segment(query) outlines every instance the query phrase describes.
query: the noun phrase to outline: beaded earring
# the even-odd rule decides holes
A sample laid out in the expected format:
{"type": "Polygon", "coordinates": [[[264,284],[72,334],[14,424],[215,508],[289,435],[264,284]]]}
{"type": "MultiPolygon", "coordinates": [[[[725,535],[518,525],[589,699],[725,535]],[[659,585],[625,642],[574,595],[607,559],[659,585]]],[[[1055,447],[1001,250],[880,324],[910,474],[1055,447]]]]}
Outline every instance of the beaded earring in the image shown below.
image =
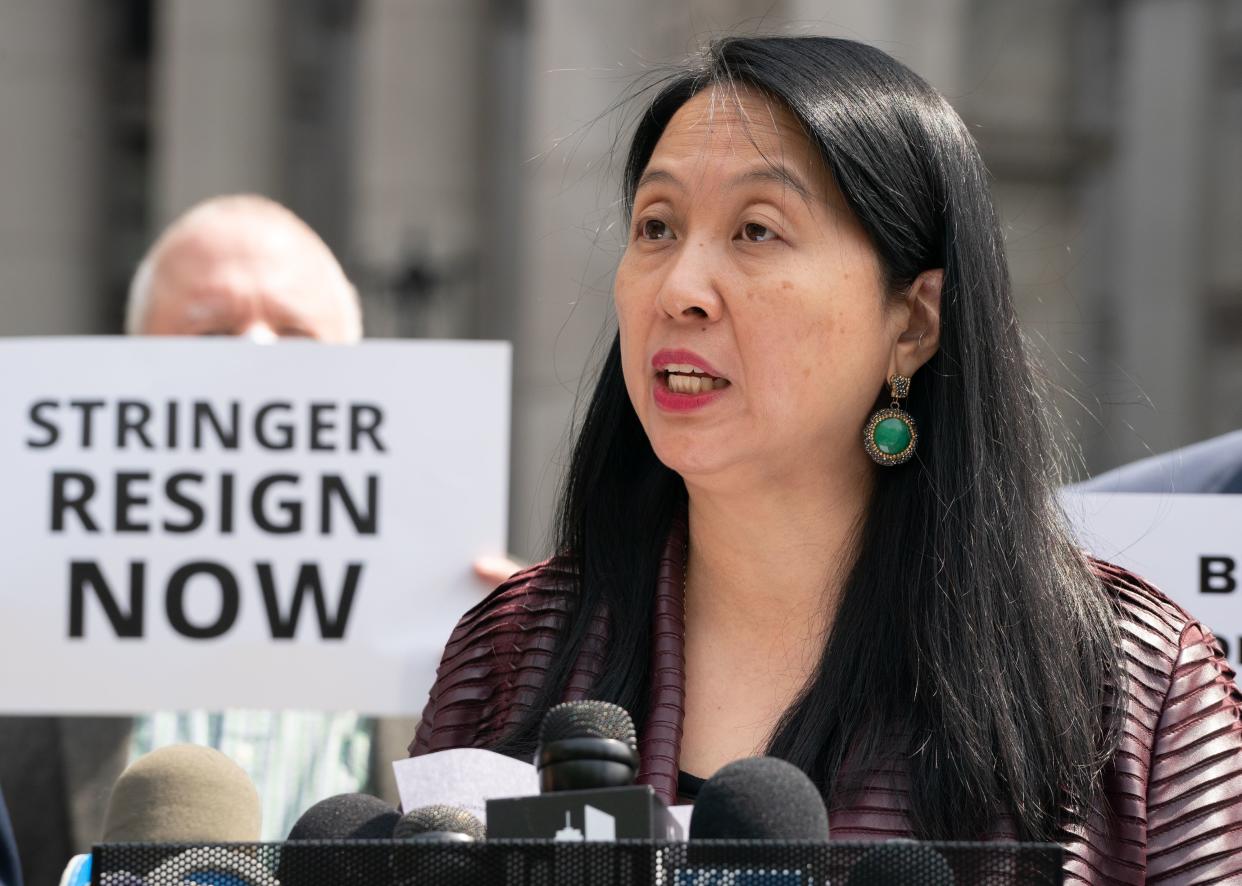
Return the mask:
{"type": "Polygon", "coordinates": [[[911,378],[895,374],[889,380],[892,401],[890,407],[877,410],[872,414],[864,430],[863,441],[868,455],[877,463],[884,466],[893,466],[905,463],[914,455],[918,437],[915,421],[900,405],[900,401],[909,395],[911,378]]]}

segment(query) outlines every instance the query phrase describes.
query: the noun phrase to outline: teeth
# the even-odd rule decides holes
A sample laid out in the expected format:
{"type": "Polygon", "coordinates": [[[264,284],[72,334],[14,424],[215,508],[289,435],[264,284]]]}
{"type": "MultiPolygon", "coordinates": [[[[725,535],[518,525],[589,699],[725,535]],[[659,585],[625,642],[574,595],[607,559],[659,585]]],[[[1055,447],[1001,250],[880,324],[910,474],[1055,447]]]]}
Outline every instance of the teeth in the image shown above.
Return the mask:
{"type": "Polygon", "coordinates": [[[676,393],[687,394],[696,394],[700,392],[700,379],[693,376],[670,374],[668,378],[668,383],[670,390],[676,393]]]}
{"type": "Polygon", "coordinates": [[[705,377],[670,374],[668,378],[668,387],[672,392],[684,394],[697,394],[725,387],[729,383],[723,379],[716,379],[705,377]]]}
{"type": "Polygon", "coordinates": [[[681,394],[698,394],[720,389],[730,385],[726,379],[713,377],[692,364],[674,364],[666,364],[660,371],[670,391],[681,394]]]}

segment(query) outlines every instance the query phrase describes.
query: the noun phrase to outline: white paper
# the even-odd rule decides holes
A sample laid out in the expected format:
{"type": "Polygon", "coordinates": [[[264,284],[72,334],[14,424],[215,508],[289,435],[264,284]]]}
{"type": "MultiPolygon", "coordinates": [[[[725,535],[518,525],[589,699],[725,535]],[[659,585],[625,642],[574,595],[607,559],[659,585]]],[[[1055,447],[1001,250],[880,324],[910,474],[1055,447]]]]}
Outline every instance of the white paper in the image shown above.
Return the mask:
{"type": "Polygon", "coordinates": [[[422,709],[447,637],[460,616],[490,591],[471,571],[476,557],[503,553],[506,534],[510,350],[507,343],[376,341],[347,347],[300,341],[263,345],[232,339],[0,338],[0,650],[0,713],[135,713],[154,710],[231,708],[345,710],[378,715],[416,715],[422,709]],[[292,606],[299,577],[318,574],[327,621],[305,583],[295,621],[292,606]],[[339,616],[351,573],[355,590],[347,619],[339,616]],[[78,510],[65,503],[83,496],[85,484],[74,476],[87,477],[94,488],[78,510]],[[199,503],[202,522],[168,490],[199,503]],[[109,615],[97,582],[82,577],[99,577],[116,611],[109,615]],[[211,420],[227,425],[221,438],[211,420]]]}
{"type": "Polygon", "coordinates": [[[487,750],[462,747],[395,761],[393,767],[402,808],[407,812],[430,805],[442,804],[461,808],[474,814],[486,825],[486,800],[531,796],[539,794],[539,781],[537,771],[533,765],[487,750]]]}
{"type": "Polygon", "coordinates": [[[680,827],[680,831],[682,840],[688,839],[691,817],[695,806],[687,804],[688,805],[675,805],[669,807],[669,812],[680,827]]]}

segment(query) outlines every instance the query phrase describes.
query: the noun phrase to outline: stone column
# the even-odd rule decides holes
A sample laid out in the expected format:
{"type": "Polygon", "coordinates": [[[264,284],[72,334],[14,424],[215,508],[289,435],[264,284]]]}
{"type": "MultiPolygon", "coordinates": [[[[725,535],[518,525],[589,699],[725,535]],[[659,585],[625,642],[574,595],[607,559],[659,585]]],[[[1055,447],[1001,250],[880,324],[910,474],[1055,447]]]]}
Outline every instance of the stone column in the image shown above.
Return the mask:
{"type": "Polygon", "coordinates": [[[1197,436],[1204,412],[1202,340],[1205,222],[1204,207],[1210,77],[1210,4],[1204,0],[1131,0],[1121,6],[1119,101],[1115,187],[1116,260],[1113,268],[1117,363],[1135,383],[1127,398],[1137,404],[1112,408],[1110,421],[1117,459],[1123,462],[1192,442],[1197,436]]]}
{"type": "Polygon", "coordinates": [[[89,333],[98,331],[104,320],[106,282],[101,261],[103,177],[108,147],[101,84],[107,73],[101,16],[108,12],[89,0],[53,0],[39,3],[5,3],[0,12],[0,178],[4,192],[0,208],[0,335],[89,333]]]}
{"type": "Polygon", "coordinates": [[[480,241],[481,160],[487,140],[506,136],[483,128],[480,97],[490,61],[483,56],[487,3],[446,0],[372,0],[361,7],[356,27],[358,60],[352,174],[350,263],[357,266],[366,301],[368,335],[468,336],[477,288],[479,255],[489,247],[480,241]],[[396,276],[411,269],[429,276],[422,297],[383,298],[396,276]]]}
{"type": "Polygon", "coordinates": [[[952,100],[960,90],[965,64],[969,56],[966,48],[967,0],[785,0],[780,6],[780,28],[794,34],[842,37],[868,43],[888,53],[913,69],[952,100]]]}
{"type": "Polygon", "coordinates": [[[221,193],[253,192],[280,199],[283,193],[281,172],[285,110],[281,36],[285,7],[275,0],[162,0],[156,11],[157,26],[155,76],[153,227],[156,231],[193,204],[221,193]]]}

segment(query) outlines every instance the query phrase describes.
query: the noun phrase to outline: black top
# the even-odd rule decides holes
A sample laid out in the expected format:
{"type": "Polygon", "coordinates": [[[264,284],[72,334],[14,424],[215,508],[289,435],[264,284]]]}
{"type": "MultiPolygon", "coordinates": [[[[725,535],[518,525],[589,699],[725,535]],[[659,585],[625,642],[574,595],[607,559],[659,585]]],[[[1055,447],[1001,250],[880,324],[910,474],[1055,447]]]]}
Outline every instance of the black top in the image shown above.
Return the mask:
{"type": "Polygon", "coordinates": [[[680,803],[693,804],[706,781],[707,780],[693,775],[679,769],[678,774],[678,799],[680,803]]]}

